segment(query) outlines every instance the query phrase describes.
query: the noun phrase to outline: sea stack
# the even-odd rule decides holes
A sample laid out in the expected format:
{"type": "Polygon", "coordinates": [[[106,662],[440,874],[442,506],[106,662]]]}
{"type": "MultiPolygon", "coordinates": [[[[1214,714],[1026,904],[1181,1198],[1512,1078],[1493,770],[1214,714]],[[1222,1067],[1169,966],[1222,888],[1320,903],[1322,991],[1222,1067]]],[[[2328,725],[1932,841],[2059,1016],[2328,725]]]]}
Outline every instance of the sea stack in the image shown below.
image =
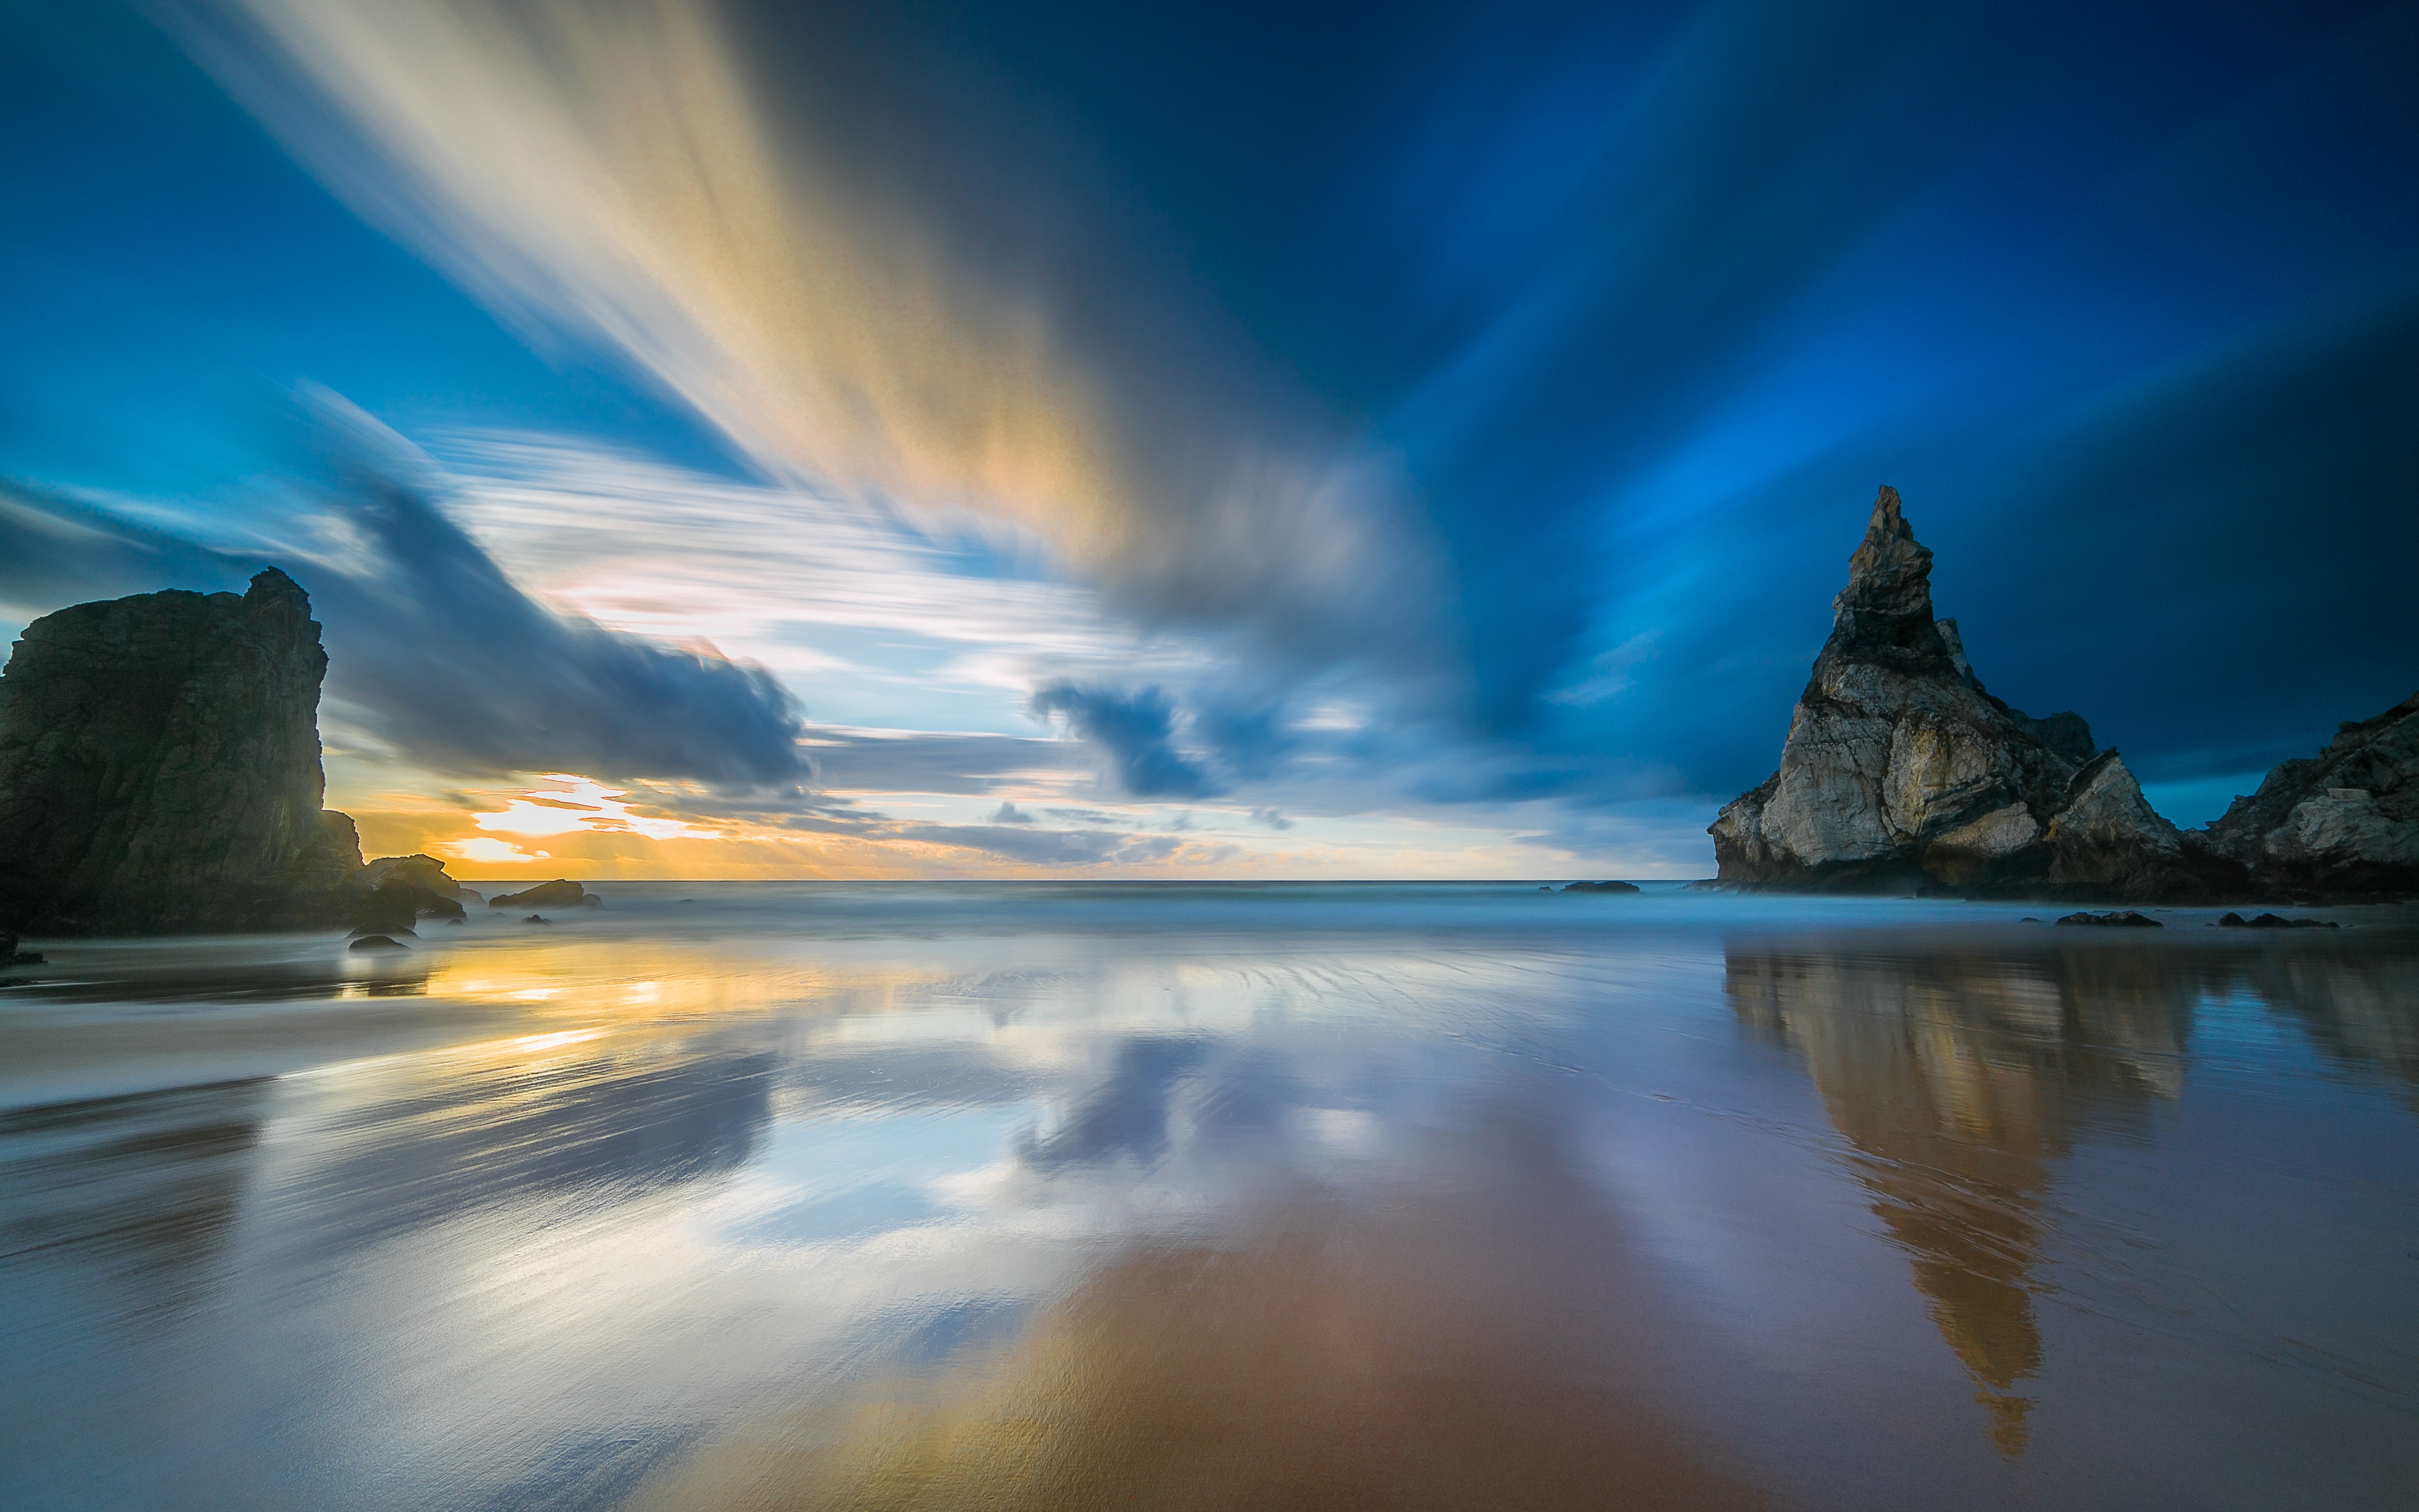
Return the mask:
{"type": "Polygon", "coordinates": [[[1837,891],[1937,891],[2132,899],[2199,890],[2178,830],[2153,810],[2115,750],[2097,751],[2086,721],[2071,711],[2035,719],[1989,694],[1972,669],[1953,620],[1935,620],[1929,581],[1934,554],[1915,540],[1895,488],[1882,487],[1834,609],[1834,626],[1793,714],[1777,773],[1724,809],[1711,828],[1721,881],[1760,887],[1837,891]]]}
{"type": "Polygon", "coordinates": [[[265,569],[241,595],[169,591],[66,608],[28,625],[0,678],[0,943],[13,952],[19,933],[146,933],[343,924],[360,905],[362,862],[351,819],[321,809],[324,785],[316,713],[327,660],[305,593],[281,570],[265,569]]]}

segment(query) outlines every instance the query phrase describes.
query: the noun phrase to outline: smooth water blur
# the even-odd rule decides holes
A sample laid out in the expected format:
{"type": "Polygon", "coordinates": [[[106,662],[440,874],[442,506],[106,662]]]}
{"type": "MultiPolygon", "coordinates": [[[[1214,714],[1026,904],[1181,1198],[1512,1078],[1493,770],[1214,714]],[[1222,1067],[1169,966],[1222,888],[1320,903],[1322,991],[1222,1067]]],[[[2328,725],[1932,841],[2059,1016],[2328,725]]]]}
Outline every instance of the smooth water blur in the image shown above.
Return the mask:
{"type": "Polygon", "coordinates": [[[2183,1506],[2410,1506],[2419,1454],[2419,915],[2383,907],[2334,911],[2344,930],[2247,934],[2180,909],[2162,932],[2057,929],[2011,905],[1748,899],[1655,887],[1640,896],[1547,895],[1533,886],[624,885],[541,926],[501,910],[377,957],[323,937],[35,943],[51,956],[0,987],[0,1500],[16,1507],[2183,1506]]]}

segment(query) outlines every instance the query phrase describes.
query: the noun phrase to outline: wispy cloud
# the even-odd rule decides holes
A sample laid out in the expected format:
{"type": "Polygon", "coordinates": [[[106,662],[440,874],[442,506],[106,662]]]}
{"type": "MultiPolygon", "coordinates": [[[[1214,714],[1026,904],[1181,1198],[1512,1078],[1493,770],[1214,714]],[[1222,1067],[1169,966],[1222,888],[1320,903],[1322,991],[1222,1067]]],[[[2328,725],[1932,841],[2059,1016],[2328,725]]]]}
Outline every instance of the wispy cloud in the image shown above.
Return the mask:
{"type": "MultiPolygon", "coordinates": [[[[1443,582],[1394,465],[1353,426],[1319,421],[1317,405],[1271,406],[1260,397],[1281,370],[1245,359],[1240,343],[1171,384],[1161,342],[1132,350],[1062,317],[1086,292],[1057,285],[1075,269],[1011,268],[963,254],[965,227],[840,160],[755,87],[721,8],[701,0],[619,0],[581,7],[451,0],[402,7],[372,0],[199,0],[182,12],[193,46],[326,180],[526,327],[618,348],[777,477],[937,520],[968,510],[1020,526],[1132,613],[1156,623],[1233,626],[1309,663],[1445,656],[1433,614],[1443,582]]],[[[1173,277],[1152,299],[1183,302],[1173,277]]]]}

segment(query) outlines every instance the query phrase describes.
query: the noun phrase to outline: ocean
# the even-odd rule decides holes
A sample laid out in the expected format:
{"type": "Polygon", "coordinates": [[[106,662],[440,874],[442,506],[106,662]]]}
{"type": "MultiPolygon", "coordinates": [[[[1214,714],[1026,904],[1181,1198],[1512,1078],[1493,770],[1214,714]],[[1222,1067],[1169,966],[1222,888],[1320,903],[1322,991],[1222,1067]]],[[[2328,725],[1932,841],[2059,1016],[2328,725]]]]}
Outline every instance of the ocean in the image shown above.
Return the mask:
{"type": "Polygon", "coordinates": [[[1638,895],[1571,895],[1532,884],[594,884],[602,907],[425,925],[404,953],[351,952],[333,935],[26,942],[49,961],[0,973],[0,1497],[17,1508],[2346,1507],[2419,1503],[2419,909],[2315,910],[2339,930],[2224,930],[2211,910],[2158,911],[2163,930],[2059,928],[2047,905],[1746,897],[1651,883],[1638,895]]]}

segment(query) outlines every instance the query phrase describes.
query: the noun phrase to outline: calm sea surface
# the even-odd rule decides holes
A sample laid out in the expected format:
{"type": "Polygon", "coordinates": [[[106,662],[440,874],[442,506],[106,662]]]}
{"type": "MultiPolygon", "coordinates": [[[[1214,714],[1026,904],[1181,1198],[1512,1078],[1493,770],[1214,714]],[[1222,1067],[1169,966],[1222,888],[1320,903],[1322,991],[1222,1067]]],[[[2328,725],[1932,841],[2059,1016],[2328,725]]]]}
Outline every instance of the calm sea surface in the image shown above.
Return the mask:
{"type": "Polygon", "coordinates": [[[0,1504],[14,1508],[2396,1507],[2419,1500],[2419,912],[2345,908],[2341,930],[2247,934],[2179,909],[2161,932],[2051,928],[2042,906],[1542,893],[1530,886],[627,885],[542,927],[502,910],[377,958],[323,937],[61,943],[0,981],[0,1504]]]}

